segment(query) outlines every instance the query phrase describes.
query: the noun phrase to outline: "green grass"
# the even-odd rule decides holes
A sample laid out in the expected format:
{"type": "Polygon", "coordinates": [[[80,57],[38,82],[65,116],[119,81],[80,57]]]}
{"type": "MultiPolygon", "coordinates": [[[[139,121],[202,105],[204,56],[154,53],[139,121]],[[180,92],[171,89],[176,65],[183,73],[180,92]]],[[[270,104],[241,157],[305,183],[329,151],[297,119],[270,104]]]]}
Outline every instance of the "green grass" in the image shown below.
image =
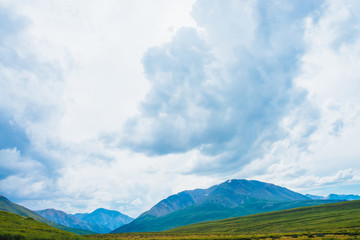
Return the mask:
{"type": "Polygon", "coordinates": [[[52,239],[57,240],[68,240],[72,239],[77,240],[86,240],[86,238],[76,234],[57,229],[46,224],[37,221],[30,217],[25,217],[12,213],[5,211],[0,211],[0,239],[9,240],[38,240],[48,240],[52,239]]]}
{"type": "Polygon", "coordinates": [[[359,236],[360,234],[359,232],[330,232],[326,233],[314,232],[292,233],[262,234],[249,234],[219,233],[181,233],[159,232],[144,232],[142,233],[125,233],[109,234],[91,235],[86,237],[91,238],[87,240],[126,240],[130,239],[149,240],[194,240],[278,240],[276,239],[285,240],[360,240],[359,236]]]}
{"type": "Polygon", "coordinates": [[[221,220],[199,223],[172,229],[168,232],[175,233],[235,233],[248,234],[271,233],[298,232],[341,231],[360,231],[360,200],[356,201],[351,201],[314,206],[297,208],[293,209],[267,213],[256,214],[248,216],[232,218],[221,220]]]}

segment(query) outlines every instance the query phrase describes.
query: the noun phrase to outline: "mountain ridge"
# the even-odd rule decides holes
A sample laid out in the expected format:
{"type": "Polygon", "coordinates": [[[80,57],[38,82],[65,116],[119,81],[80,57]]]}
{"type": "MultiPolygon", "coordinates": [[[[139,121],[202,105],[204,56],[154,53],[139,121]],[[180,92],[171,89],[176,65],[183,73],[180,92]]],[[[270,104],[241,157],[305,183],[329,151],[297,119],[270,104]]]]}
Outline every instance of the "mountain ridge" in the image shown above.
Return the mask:
{"type": "Polygon", "coordinates": [[[35,211],[38,214],[45,218],[55,222],[69,227],[88,230],[99,233],[108,233],[113,230],[119,227],[132,221],[133,219],[126,215],[114,210],[108,210],[104,208],[99,208],[90,213],[83,213],[69,214],[64,212],[60,210],[52,209],[47,209],[35,211]]]}
{"type": "Polygon", "coordinates": [[[275,201],[280,200],[310,200],[310,198],[282,187],[269,183],[264,183],[256,180],[232,179],[210,187],[206,189],[202,189],[186,190],[172,195],[156,204],[149,210],[140,215],[141,216],[149,215],[158,217],[163,216],[180,209],[196,204],[200,204],[205,202],[218,204],[222,205],[226,204],[227,206],[234,207],[238,206],[246,202],[252,201],[254,198],[258,198],[275,201]],[[267,191],[261,192],[256,191],[260,186],[267,191]],[[236,192],[231,190],[236,187],[236,192]],[[281,199],[280,192],[283,196],[281,199]],[[225,198],[220,198],[224,196],[225,194],[225,198]],[[242,198],[238,197],[242,196],[242,198]]]}
{"type": "Polygon", "coordinates": [[[40,210],[34,211],[34,212],[43,217],[47,219],[57,223],[68,227],[87,230],[92,231],[98,233],[106,233],[111,231],[111,229],[106,228],[100,225],[90,224],[60,210],[52,209],[43,209],[45,210],[40,210]]]}
{"type": "Polygon", "coordinates": [[[138,232],[159,231],[168,230],[172,228],[193,223],[218,219],[247,215],[257,213],[291,208],[309,205],[316,205],[333,201],[313,200],[306,196],[283,187],[278,186],[270,183],[266,183],[254,180],[236,179],[232,179],[210,187],[205,189],[186,190],[168,197],[159,202],[132,222],[114,230],[112,233],[129,232],[138,232]]]}

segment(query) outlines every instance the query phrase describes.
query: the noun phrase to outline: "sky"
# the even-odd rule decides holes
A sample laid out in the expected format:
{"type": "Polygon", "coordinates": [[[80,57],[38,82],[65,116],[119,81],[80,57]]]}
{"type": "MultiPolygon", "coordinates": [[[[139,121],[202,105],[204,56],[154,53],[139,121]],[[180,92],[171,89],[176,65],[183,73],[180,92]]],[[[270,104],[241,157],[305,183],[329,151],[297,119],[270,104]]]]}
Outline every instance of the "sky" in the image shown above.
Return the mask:
{"type": "Polygon", "coordinates": [[[149,209],[161,199],[184,190],[209,187],[229,179],[252,179],[276,184],[304,194],[327,195],[331,193],[346,194],[360,194],[360,0],[335,1],[265,0],[152,0],[106,0],[16,1],[0,0],[0,193],[15,202],[34,210],[53,208],[70,213],[90,212],[100,207],[117,210],[134,217],[149,209]]]}

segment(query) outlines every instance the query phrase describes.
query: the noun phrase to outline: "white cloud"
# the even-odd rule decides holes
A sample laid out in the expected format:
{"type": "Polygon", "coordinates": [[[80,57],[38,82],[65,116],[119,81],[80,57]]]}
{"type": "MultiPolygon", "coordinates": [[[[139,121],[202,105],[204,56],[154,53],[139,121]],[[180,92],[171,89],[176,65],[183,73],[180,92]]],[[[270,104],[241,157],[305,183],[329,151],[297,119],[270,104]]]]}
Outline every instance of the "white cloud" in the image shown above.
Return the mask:
{"type": "MultiPolygon", "coordinates": [[[[109,154],[112,160],[105,161],[101,158],[94,156],[89,156],[85,157],[81,154],[72,154],[72,161],[65,168],[61,169],[61,176],[57,183],[65,197],[70,198],[72,197],[74,202],[79,202],[80,206],[77,211],[85,211],[80,208],[91,211],[100,206],[108,208],[117,209],[132,216],[136,216],[142,212],[151,208],[152,205],[171,194],[187,189],[199,187],[207,187],[218,182],[211,178],[203,176],[183,175],[181,171],[188,161],[185,159],[191,159],[191,154],[181,155],[174,155],[158,158],[149,158],[142,154],[115,151],[107,154],[109,154]],[[134,204],[140,202],[141,200],[142,204],[134,204]]],[[[74,212],[75,207],[69,207],[68,211],[74,212]]],[[[54,200],[55,204],[59,202],[54,200]]]]}
{"type": "MultiPolygon", "coordinates": [[[[99,199],[94,204],[110,204],[110,200],[119,201],[123,196],[129,204],[145,189],[139,182],[146,182],[150,175],[144,175],[144,178],[131,181],[123,180],[133,178],[127,172],[136,175],[137,168],[150,160],[145,158],[135,161],[138,165],[132,166],[132,160],[122,159],[122,165],[108,165],[106,161],[117,161],[119,150],[102,149],[102,144],[96,141],[99,133],[119,128],[123,120],[137,111],[137,104],[143,97],[148,88],[148,83],[142,73],[141,59],[144,52],[151,46],[159,45],[170,38],[181,26],[195,26],[194,22],[189,15],[193,1],[166,1],[160,0],[155,2],[139,1],[109,1],[105,4],[99,1],[90,1],[85,4],[81,1],[63,1],[59,2],[35,1],[29,2],[23,1],[15,2],[1,1],[1,5],[4,9],[4,20],[11,19],[4,26],[13,26],[1,36],[8,42],[1,41],[3,49],[22,55],[11,63],[1,55],[1,110],[6,111],[24,131],[30,137],[29,150],[25,153],[34,164],[45,164],[48,172],[52,177],[41,182],[29,177],[10,176],[2,182],[2,189],[15,199],[19,197],[31,199],[31,194],[38,196],[45,188],[49,192],[40,204],[52,204],[61,207],[61,202],[74,201],[72,194],[79,194],[79,208],[91,208],[90,204],[80,199],[89,196],[99,199]],[[12,189],[14,185],[24,186],[28,185],[29,192],[20,193],[12,189]],[[112,195],[112,188],[124,189],[120,195],[112,195]],[[83,169],[78,176],[72,167],[83,169]],[[89,185],[95,182],[101,182],[103,186],[89,185]],[[15,23],[12,18],[22,20],[15,23]],[[104,176],[113,176],[103,180],[104,176]],[[94,177],[92,182],[88,176],[94,177]],[[88,194],[94,189],[94,194],[88,194]],[[62,192],[62,198],[57,193],[62,192]]],[[[21,165],[14,160],[8,159],[12,165],[18,164],[24,171],[28,170],[35,174],[27,162],[21,165]]],[[[34,201],[24,201],[30,207],[41,206],[34,201]]],[[[71,203],[66,203],[67,210],[71,210],[71,203]]],[[[155,190],[151,193],[158,198],[159,194],[155,190]]],[[[139,209],[134,208],[132,212],[139,213],[139,209]]],[[[7,164],[3,157],[2,163],[7,164]]]]}
{"type": "Polygon", "coordinates": [[[52,174],[47,167],[37,160],[35,160],[28,156],[23,156],[15,149],[0,149],[0,167],[1,171],[0,178],[0,185],[1,193],[7,196],[13,196],[18,199],[24,198],[33,199],[46,198],[50,197],[53,198],[56,193],[57,189],[54,189],[53,178],[52,174]]]}
{"type": "MultiPolygon", "coordinates": [[[[360,63],[360,39],[359,2],[355,1],[335,2],[330,0],[324,7],[322,16],[318,19],[308,18],[305,35],[307,47],[302,59],[302,66],[296,81],[297,85],[305,89],[308,93],[307,102],[294,109],[282,122],[282,126],[288,135],[286,139],[273,143],[264,157],[250,163],[241,173],[248,177],[254,174],[257,178],[291,187],[305,191],[314,188],[322,194],[328,194],[336,188],[326,188],[326,186],[345,186],[351,184],[359,184],[360,154],[357,144],[360,140],[360,100],[359,96],[360,88],[360,72],[358,67],[360,63]],[[326,190],[320,191],[321,186],[326,190]]],[[[355,187],[347,188],[346,193],[355,193],[352,191],[358,191],[355,187]]]]}
{"type": "Polygon", "coordinates": [[[318,107],[320,114],[318,129],[311,137],[311,141],[310,151],[313,153],[308,157],[316,160],[316,168],[312,172],[323,175],[327,172],[336,172],[340,169],[354,168],[359,169],[359,163],[360,153],[355,146],[360,139],[360,98],[358,92],[360,92],[360,71],[358,67],[360,63],[360,28],[359,14],[360,4],[356,1],[346,1],[343,3],[329,1],[327,10],[322,18],[316,23],[309,22],[306,36],[306,40],[308,45],[308,50],[303,59],[303,71],[297,80],[298,84],[306,88],[309,93],[309,100],[318,107]]]}
{"type": "Polygon", "coordinates": [[[194,25],[193,21],[188,15],[192,1],[179,1],[171,2],[159,0],[155,2],[139,1],[109,1],[105,4],[99,1],[90,1],[85,4],[81,1],[64,1],[58,2],[34,1],[30,4],[15,3],[15,8],[22,14],[29,17],[33,23],[30,29],[31,36],[37,42],[37,51],[44,55],[52,57],[62,65],[70,68],[64,78],[66,85],[63,99],[66,110],[56,133],[64,141],[74,141],[79,142],[96,137],[101,132],[119,128],[122,122],[130,115],[136,113],[137,105],[148,89],[148,83],[142,75],[141,57],[147,48],[165,42],[172,34],[168,27],[176,29],[183,25],[194,25]]]}
{"type": "Polygon", "coordinates": [[[233,174],[241,169],[244,165],[263,154],[268,144],[284,137],[282,129],[279,129],[279,121],[305,100],[306,96],[303,90],[294,85],[293,80],[297,71],[300,56],[304,49],[303,37],[305,26],[304,18],[313,14],[316,4],[300,4],[296,2],[281,1],[277,3],[262,4],[254,2],[222,1],[214,1],[210,4],[206,1],[198,1],[195,5],[192,14],[202,29],[186,28],[180,30],[169,43],[151,49],[145,54],[143,62],[146,75],[152,84],[150,90],[141,106],[140,113],[127,121],[121,133],[120,146],[151,155],[160,155],[172,153],[182,153],[196,149],[204,156],[190,172],[198,174],[209,174],[220,175],[233,174]]]}
{"type": "Polygon", "coordinates": [[[1,163],[0,161],[1,175],[1,179],[5,178],[11,175],[18,175],[22,176],[31,174],[28,172],[37,172],[38,174],[44,171],[44,167],[40,163],[28,158],[25,158],[21,156],[20,152],[15,149],[1,149],[0,151],[0,155],[1,163]]]}

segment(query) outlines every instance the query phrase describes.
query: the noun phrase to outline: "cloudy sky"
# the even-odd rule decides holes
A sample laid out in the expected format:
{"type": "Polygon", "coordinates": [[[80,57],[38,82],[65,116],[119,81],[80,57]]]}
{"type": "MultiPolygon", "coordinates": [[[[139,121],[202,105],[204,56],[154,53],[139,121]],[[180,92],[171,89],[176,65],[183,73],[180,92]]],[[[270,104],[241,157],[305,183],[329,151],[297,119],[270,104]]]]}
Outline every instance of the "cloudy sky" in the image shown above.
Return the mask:
{"type": "Polygon", "coordinates": [[[89,1],[71,0],[51,1],[41,0],[25,1],[0,0],[0,194],[31,209],[55,208],[71,213],[92,211],[99,207],[118,210],[134,218],[165,197],[186,189],[205,188],[232,178],[255,179],[280,185],[302,193],[325,195],[331,193],[360,194],[360,1],[240,0],[236,1],[220,0],[125,0],[89,1]]]}

